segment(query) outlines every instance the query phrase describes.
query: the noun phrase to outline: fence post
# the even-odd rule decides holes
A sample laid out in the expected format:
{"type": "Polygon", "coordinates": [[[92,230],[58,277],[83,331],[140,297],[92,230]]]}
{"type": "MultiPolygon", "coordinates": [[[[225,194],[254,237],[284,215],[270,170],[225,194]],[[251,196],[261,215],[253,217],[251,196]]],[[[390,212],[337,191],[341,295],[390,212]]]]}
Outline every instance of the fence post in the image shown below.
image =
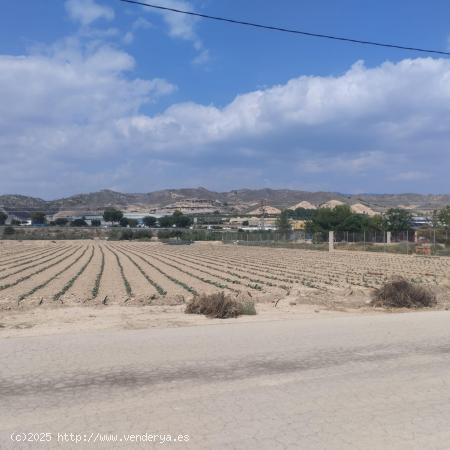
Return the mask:
{"type": "Polygon", "coordinates": [[[386,236],[386,241],[387,245],[390,245],[391,243],[391,231],[387,231],[386,236]]]}
{"type": "Polygon", "coordinates": [[[334,231],[329,231],[329,252],[334,251],[334,231]]]}

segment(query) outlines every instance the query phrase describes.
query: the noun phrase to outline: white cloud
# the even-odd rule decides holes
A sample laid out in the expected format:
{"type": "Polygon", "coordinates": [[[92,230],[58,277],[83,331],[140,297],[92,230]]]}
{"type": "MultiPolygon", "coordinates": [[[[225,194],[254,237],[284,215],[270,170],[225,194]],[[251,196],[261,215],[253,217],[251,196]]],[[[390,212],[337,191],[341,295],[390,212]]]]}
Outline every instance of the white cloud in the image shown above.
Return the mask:
{"type": "Polygon", "coordinates": [[[123,40],[123,42],[128,45],[132,43],[133,43],[134,39],[134,34],[132,32],[128,32],[124,35],[123,40]]]}
{"type": "Polygon", "coordinates": [[[448,191],[447,174],[450,163],[448,144],[450,137],[450,60],[426,58],[387,63],[371,69],[358,62],[343,75],[332,77],[301,76],[286,83],[240,95],[222,108],[190,102],[174,104],[158,115],[145,115],[143,108],[145,104],[174,91],[175,87],[166,81],[132,79],[131,72],[135,63],[131,55],[105,45],[90,46],[86,49],[69,40],[46,53],[15,57],[3,55],[0,59],[0,191],[34,192],[54,196],[64,193],[112,186],[131,191],[182,185],[206,185],[218,189],[261,185],[266,178],[272,185],[297,187],[316,186],[320,188],[350,192],[363,186],[365,191],[448,191]]]}
{"type": "Polygon", "coordinates": [[[127,45],[133,43],[135,38],[135,34],[138,30],[151,28],[152,26],[151,22],[143,18],[137,18],[132,25],[131,30],[126,33],[123,38],[123,42],[127,45]]]}
{"type": "Polygon", "coordinates": [[[192,63],[195,64],[199,65],[207,63],[210,59],[210,55],[208,50],[206,49],[202,49],[199,54],[193,59],[192,63]]]}
{"type": "Polygon", "coordinates": [[[0,166],[0,191],[33,192],[38,193],[41,188],[46,192],[56,192],[70,185],[77,191],[75,174],[84,174],[84,178],[89,178],[89,173],[95,173],[90,180],[91,184],[104,179],[104,173],[117,172],[118,168],[109,166],[116,154],[124,149],[117,144],[121,138],[115,128],[115,121],[137,114],[141,107],[173,92],[177,87],[163,79],[158,78],[147,80],[129,78],[128,73],[134,69],[135,61],[129,54],[104,44],[84,45],[75,37],[55,45],[43,52],[20,56],[0,55],[0,166]],[[90,166],[95,163],[97,167],[90,166]]]}
{"type": "MultiPolygon", "coordinates": [[[[195,24],[199,21],[196,17],[174,12],[154,9],[156,10],[150,10],[156,12],[162,16],[169,29],[169,34],[174,37],[191,41],[196,42],[198,38],[195,31],[195,24]]],[[[188,2],[181,0],[161,0],[158,4],[161,6],[180,10],[193,11],[192,5],[188,2]]]]}
{"type": "Polygon", "coordinates": [[[412,170],[412,171],[401,172],[396,175],[393,179],[393,181],[401,181],[399,182],[408,181],[416,181],[425,180],[430,177],[430,174],[424,172],[416,171],[412,170]]]}
{"type": "MultiPolygon", "coordinates": [[[[195,49],[199,52],[198,56],[194,58],[193,63],[196,64],[203,64],[209,61],[209,53],[202,41],[199,37],[195,29],[199,19],[196,17],[180,13],[143,7],[146,12],[155,13],[161,16],[168,28],[168,33],[171,37],[192,42],[195,49]]],[[[158,5],[165,7],[186,11],[194,11],[192,4],[190,2],[182,0],[159,0],[158,5]]]]}
{"type": "Polygon", "coordinates": [[[95,0],[67,0],[65,4],[68,13],[72,20],[80,22],[81,24],[85,26],[89,25],[98,19],[113,20],[115,16],[114,10],[112,8],[96,3],[95,0]]]}

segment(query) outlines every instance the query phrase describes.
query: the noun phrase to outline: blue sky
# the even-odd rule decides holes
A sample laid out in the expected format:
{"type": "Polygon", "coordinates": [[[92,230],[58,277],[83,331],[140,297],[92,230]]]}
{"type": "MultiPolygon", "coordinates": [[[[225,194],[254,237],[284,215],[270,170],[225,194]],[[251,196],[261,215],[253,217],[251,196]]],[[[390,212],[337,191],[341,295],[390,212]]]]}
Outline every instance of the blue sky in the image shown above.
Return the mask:
{"type": "MultiPolygon", "coordinates": [[[[450,166],[450,59],[403,51],[368,47],[234,26],[157,11],[111,0],[27,0],[3,3],[0,26],[0,193],[18,193],[51,198],[106,188],[130,192],[143,192],[165,188],[202,186],[217,190],[267,187],[348,192],[448,192],[447,173],[450,166]]],[[[289,0],[275,1],[153,0],[161,5],[311,31],[448,51],[450,3],[436,0],[431,7],[423,1],[289,0]]]]}

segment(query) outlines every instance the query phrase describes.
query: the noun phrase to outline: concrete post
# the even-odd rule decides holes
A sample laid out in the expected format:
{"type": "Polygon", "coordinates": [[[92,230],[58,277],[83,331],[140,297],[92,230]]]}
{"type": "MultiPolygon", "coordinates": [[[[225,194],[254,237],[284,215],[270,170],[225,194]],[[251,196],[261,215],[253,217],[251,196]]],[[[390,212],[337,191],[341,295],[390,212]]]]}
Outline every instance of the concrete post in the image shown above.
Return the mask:
{"type": "Polygon", "coordinates": [[[334,231],[329,231],[329,252],[334,251],[334,231]]]}
{"type": "Polygon", "coordinates": [[[387,231],[386,235],[387,235],[386,239],[387,245],[390,245],[391,243],[391,231],[387,231]]]}

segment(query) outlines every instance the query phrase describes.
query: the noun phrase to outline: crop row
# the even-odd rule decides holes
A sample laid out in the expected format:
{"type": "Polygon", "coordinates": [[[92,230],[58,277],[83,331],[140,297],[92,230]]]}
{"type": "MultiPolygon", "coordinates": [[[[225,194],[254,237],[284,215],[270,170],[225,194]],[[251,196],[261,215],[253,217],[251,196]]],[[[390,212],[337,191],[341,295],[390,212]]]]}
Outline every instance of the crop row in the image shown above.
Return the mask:
{"type": "Polygon", "coordinates": [[[62,274],[67,271],[83,257],[86,253],[88,249],[88,247],[86,247],[79,256],[75,257],[77,258],[67,265],[62,269],[52,276],[45,281],[34,287],[32,289],[25,293],[19,296],[19,302],[23,301],[26,298],[32,295],[39,290],[45,287],[46,286],[55,279],[62,274]]]}
{"type": "Polygon", "coordinates": [[[126,253],[121,250],[117,249],[117,251],[124,255],[139,271],[149,283],[150,284],[155,288],[160,295],[165,296],[167,293],[160,285],[150,278],[146,272],[143,269],[140,264],[139,264],[135,261],[126,253]]]}
{"type": "MultiPolygon", "coordinates": [[[[239,274],[228,273],[238,279],[235,279],[227,277],[220,274],[210,272],[216,270],[213,266],[198,264],[188,264],[193,262],[187,258],[183,258],[178,256],[174,257],[175,255],[162,252],[153,251],[151,254],[152,256],[157,255],[164,258],[176,263],[181,264],[185,267],[187,267],[196,271],[211,276],[209,277],[217,278],[228,283],[234,284],[238,284],[252,289],[261,290],[261,287],[257,285],[257,280],[255,280],[255,283],[243,283],[242,280],[250,278],[244,277],[239,274]],[[203,267],[210,269],[209,271],[198,268],[203,267]]],[[[226,285],[221,285],[220,283],[215,286],[223,289],[223,286],[228,289],[235,290],[226,285]]],[[[214,285],[214,282],[211,280],[208,281],[214,285]]]]}
{"type": "Polygon", "coordinates": [[[143,251],[141,252],[153,258],[158,262],[174,269],[202,282],[213,286],[220,289],[227,289],[233,292],[238,292],[238,290],[220,282],[209,279],[211,278],[206,278],[202,276],[194,274],[192,272],[180,267],[175,264],[172,264],[162,259],[155,255],[155,251],[150,254],[143,251]]]}
{"type": "Polygon", "coordinates": [[[55,253],[55,251],[51,252],[51,258],[46,255],[35,260],[29,261],[32,264],[26,265],[28,263],[22,263],[16,266],[11,266],[6,269],[0,270],[0,273],[4,272],[4,271],[13,269],[18,267],[22,267],[19,270],[5,274],[0,277],[0,281],[20,273],[27,270],[37,267],[47,262],[51,261],[65,253],[68,252],[68,248],[65,247],[55,253]]]}
{"type": "Polygon", "coordinates": [[[121,262],[117,253],[113,251],[109,246],[108,248],[110,252],[115,256],[120,272],[123,283],[128,296],[131,297],[133,294],[131,286],[128,279],[125,274],[123,266],[121,262]]]}
{"type": "Polygon", "coordinates": [[[94,256],[95,250],[93,246],[92,248],[91,255],[87,261],[73,277],[64,285],[62,289],[53,296],[53,300],[56,301],[60,299],[73,285],[78,278],[82,275],[87,268],[91,262],[94,256]]]}
{"type": "Polygon", "coordinates": [[[154,264],[153,264],[138,253],[132,251],[127,248],[126,250],[129,254],[130,253],[144,262],[165,277],[174,283],[178,285],[188,292],[193,294],[197,294],[197,292],[194,288],[179,280],[173,277],[154,264]]]}
{"type": "Polygon", "coordinates": [[[95,299],[97,298],[99,292],[100,286],[104,271],[105,265],[105,255],[102,246],[99,246],[99,247],[101,254],[101,260],[100,269],[97,275],[94,283],[94,287],[92,289],[92,298],[95,299]]]}
{"type": "Polygon", "coordinates": [[[4,290],[8,288],[13,287],[32,277],[41,273],[59,264],[63,261],[69,258],[79,251],[80,247],[76,247],[75,250],[68,255],[65,255],[50,264],[42,266],[37,270],[14,281],[0,286],[0,291],[4,290]]]}

